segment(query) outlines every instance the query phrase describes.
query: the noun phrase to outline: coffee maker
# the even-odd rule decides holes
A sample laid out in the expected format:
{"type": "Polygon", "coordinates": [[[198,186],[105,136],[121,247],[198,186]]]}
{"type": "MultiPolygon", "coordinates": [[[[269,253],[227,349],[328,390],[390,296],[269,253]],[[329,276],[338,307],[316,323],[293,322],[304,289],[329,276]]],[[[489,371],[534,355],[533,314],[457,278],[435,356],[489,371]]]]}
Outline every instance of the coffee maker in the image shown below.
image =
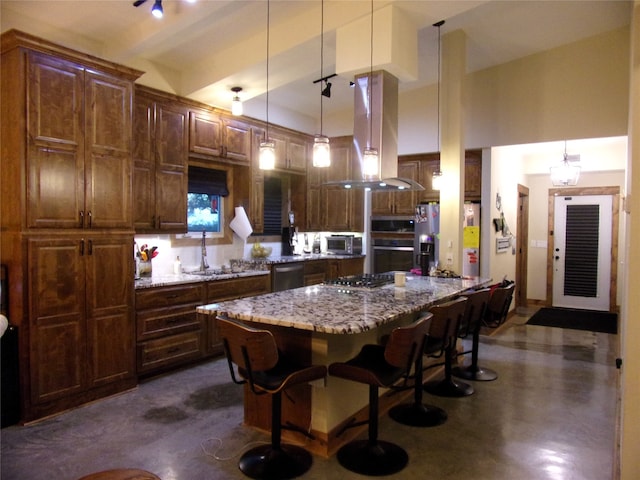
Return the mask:
{"type": "Polygon", "coordinates": [[[419,251],[416,257],[416,263],[420,268],[422,276],[428,276],[431,268],[435,265],[435,243],[433,235],[420,235],[419,251]]]}
{"type": "Polygon", "coordinates": [[[288,219],[289,217],[289,226],[283,227],[282,230],[282,238],[281,236],[282,245],[281,254],[284,256],[289,256],[294,255],[295,249],[297,242],[297,227],[294,225],[295,221],[293,212],[289,212],[288,219]]]}

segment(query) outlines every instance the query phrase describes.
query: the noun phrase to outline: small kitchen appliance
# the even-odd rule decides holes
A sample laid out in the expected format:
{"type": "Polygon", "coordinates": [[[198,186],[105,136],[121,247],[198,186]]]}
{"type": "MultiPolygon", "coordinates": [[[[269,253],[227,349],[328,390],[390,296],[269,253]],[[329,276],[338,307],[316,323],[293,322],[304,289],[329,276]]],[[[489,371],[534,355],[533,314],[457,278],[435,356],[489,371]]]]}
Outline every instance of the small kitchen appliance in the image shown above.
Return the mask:
{"type": "Polygon", "coordinates": [[[358,255],[362,254],[362,238],[351,235],[333,235],[326,237],[327,245],[327,254],[344,255],[358,255]]]}
{"type": "Polygon", "coordinates": [[[296,243],[297,243],[297,227],[294,225],[295,221],[294,213],[289,211],[289,226],[283,227],[281,239],[282,243],[282,247],[281,254],[284,256],[289,256],[294,255],[296,243]]]}

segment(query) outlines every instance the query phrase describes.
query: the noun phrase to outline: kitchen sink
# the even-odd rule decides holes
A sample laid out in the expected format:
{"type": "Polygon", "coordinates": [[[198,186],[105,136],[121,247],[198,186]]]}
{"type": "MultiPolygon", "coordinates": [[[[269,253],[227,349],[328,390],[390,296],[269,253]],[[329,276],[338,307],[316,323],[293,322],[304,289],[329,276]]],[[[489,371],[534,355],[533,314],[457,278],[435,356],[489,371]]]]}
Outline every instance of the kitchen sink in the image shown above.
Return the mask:
{"type": "Polygon", "coordinates": [[[230,273],[225,271],[219,270],[206,270],[204,271],[197,271],[191,272],[189,273],[193,275],[204,276],[211,276],[222,275],[230,273]]]}

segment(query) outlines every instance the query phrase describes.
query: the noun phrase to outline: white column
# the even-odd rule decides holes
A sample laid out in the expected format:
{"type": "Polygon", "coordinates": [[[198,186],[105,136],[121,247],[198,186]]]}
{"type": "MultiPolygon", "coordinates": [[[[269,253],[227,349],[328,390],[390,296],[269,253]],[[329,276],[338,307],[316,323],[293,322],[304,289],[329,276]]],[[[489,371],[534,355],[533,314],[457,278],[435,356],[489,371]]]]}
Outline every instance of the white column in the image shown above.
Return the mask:
{"type": "Polygon", "coordinates": [[[441,267],[461,273],[462,267],[462,217],[464,198],[464,167],[465,157],[464,134],[465,90],[466,56],[466,35],[461,29],[442,36],[440,120],[441,154],[440,169],[443,173],[442,184],[440,192],[440,238],[439,259],[441,267]]]}

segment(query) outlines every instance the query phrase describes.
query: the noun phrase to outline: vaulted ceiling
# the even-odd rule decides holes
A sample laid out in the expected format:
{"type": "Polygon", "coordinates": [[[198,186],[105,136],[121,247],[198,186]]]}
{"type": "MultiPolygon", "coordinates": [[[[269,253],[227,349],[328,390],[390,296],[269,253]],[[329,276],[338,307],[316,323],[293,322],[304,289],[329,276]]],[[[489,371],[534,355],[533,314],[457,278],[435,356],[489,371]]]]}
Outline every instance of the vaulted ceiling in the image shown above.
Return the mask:
{"type": "MultiPolygon", "coordinates": [[[[336,66],[336,31],[354,22],[370,17],[372,5],[370,0],[247,0],[169,0],[163,0],[164,17],[158,20],[151,15],[152,0],[134,8],[132,0],[1,0],[1,31],[16,28],[61,44],[148,72],[139,81],[144,84],[225,108],[230,108],[232,87],[238,86],[250,116],[264,118],[267,77],[267,6],[269,10],[269,104],[294,115],[315,119],[319,118],[320,86],[312,82],[321,77],[321,52],[323,76],[334,73],[336,66]],[[321,46],[321,24],[324,39],[321,46]]],[[[463,29],[467,37],[467,70],[476,71],[627,25],[631,15],[631,2],[624,0],[540,0],[534,1],[512,0],[373,0],[375,12],[392,4],[409,17],[417,36],[417,76],[399,83],[402,92],[437,82],[437,21],[446,20],[440,33],[463,29]]],[[[339,75],[332,79],[332,96],[323,100],[325,113],[353,109],[353,91],[348,87],[352,76],[339,75]]],[[[369,48],[369,37],[361,41],[369,48]]]]}

